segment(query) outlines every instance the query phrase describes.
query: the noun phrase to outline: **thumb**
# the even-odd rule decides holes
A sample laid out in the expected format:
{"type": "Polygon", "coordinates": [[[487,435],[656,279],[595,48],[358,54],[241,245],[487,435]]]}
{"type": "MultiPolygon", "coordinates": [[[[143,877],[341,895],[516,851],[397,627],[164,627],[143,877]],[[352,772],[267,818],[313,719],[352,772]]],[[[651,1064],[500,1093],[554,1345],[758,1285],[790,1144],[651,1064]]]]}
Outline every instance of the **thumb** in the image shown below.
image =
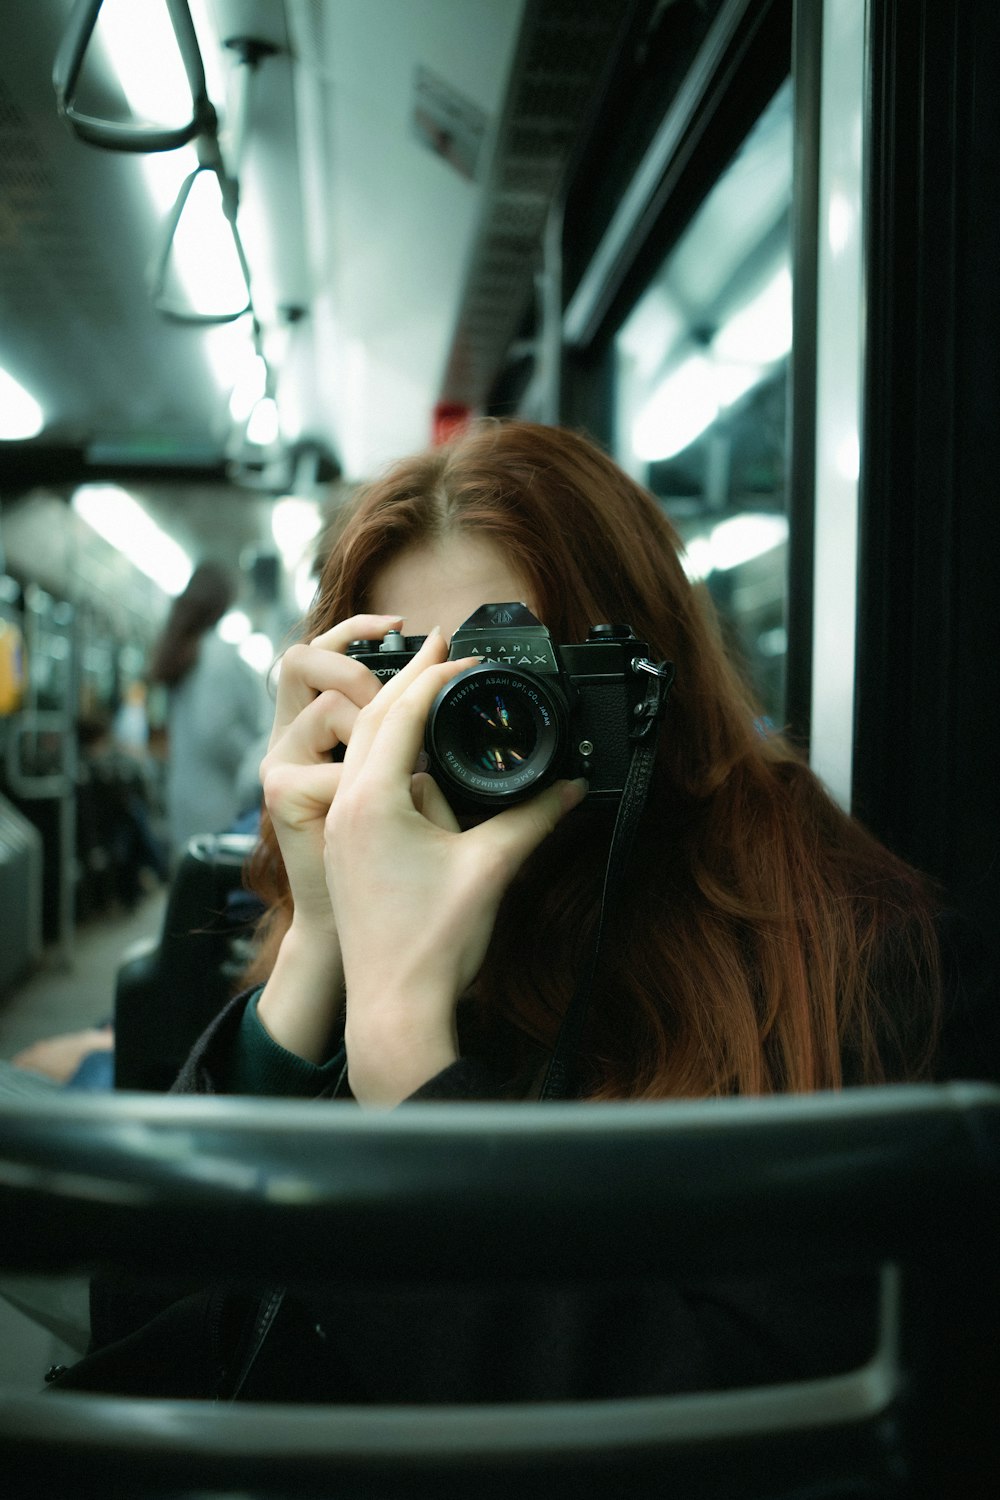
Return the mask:
{"type": "Polygon", "coordinates": [[[559,781],[529,801],[503,812],[482,826],[483,831],[489,828],[510,861],[513,872],[555,828],[564,816],[584,799],[588,790],[588,783],[582,779],[571,781],[559,781]]]}

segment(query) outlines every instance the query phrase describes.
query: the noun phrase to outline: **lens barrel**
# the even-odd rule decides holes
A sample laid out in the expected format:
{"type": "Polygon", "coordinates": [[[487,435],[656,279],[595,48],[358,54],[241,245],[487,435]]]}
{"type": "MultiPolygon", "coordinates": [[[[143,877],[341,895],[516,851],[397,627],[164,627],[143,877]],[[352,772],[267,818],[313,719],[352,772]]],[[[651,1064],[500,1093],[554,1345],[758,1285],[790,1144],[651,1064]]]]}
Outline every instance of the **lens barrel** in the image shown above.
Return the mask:
{"type": "Polygon", "coordinates": [[[556,681],[490,662],[471,668],[454,678],[437,696],[428,717],[424,742],[432,773],[438,777],[443,790],[457,792],[464,801],[490,806],[522,800],[557,778],[566,742],[568,711],[565,698],[556,681]]]}

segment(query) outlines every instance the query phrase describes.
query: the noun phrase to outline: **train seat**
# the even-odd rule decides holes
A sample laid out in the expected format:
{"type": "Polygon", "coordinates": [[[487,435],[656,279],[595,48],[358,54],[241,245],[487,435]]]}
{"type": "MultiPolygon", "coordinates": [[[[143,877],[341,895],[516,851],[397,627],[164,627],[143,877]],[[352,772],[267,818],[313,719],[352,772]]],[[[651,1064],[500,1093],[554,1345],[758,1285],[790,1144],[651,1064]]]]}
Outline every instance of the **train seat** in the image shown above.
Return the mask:
{"type": "Polygon", "coordinates": [[[561,1283],[616,1276],[732,1274],[794,1266],[883,1268],[883,1324],[874,1358],[848,1375],[748,1390],[627,1400],[455,1407],[301,1406],[136,1399],[58,1391],[8,1394],[0,1405],[5,1491],[32,1498],[69,1485],[78,1493],[281,1496],[526,1498],[682,1495],[693,1500],[968,1500],[996,1494],[1000,1455],[995,1403],[1000,1375],[1000,1087],[966,1084],[847,1090],[840,1094],[644,1105],[426,1105],[379,1115],[303,1102],[112,1095],[0,1106],[0,1269],[8,1274],[103,1272],[218,1279],[220,1265],[235,1282],[377,1286],[417,1278],[433,1287],[473,1278],[561,1283]]]}
{"type": "Polygon", "coordinates": [[[127,955],[117,974],[115,994],[115,1085],[118,1089],[162,1092],[169,1089],[196,1038],[235,991],[240,964],[240,940],[247,935],[261,908],[242,884],[243,866],[257,839],[251,834],[199,835],[189,841],[173,875],[159,940],[127,955]]]}

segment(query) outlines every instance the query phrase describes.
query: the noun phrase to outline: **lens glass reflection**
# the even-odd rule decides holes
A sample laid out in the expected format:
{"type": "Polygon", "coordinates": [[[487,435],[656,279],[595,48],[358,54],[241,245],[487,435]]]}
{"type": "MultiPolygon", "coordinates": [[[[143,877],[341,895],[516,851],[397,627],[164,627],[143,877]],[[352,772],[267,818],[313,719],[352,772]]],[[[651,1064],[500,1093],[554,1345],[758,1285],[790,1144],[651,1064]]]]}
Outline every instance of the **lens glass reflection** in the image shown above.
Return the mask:
{"type": "Polygon", "coordinates": [[[536,720],[530,706],[519,694],[508,691],[494,691],[487,687],[464,703],[456,725],[461,735],[460,754],[466,765],[478,771],[501,777],[518,771],[534,750],[537,742],[536,720]]]}

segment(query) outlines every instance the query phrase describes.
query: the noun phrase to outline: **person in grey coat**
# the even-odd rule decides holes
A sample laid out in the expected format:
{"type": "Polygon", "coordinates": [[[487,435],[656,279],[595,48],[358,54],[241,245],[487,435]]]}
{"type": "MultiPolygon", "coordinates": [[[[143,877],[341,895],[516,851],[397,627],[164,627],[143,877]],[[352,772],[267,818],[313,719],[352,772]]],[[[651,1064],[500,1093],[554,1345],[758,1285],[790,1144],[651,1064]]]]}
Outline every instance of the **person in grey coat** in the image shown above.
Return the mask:
{"type": "Polygon", "coordinates": [[[259,676],[214,629],[229,608],[235,596],[234,583],[226,569],[213,562],[199,564],[183,592],[175,600],[153,655],[150,676],[169,691],[166,797],[170,840],[175,858],[193,835],[227,830],[244,811],[245,763],[248,752],[266,731],[271,711],[267,692],[259,676]]]}

